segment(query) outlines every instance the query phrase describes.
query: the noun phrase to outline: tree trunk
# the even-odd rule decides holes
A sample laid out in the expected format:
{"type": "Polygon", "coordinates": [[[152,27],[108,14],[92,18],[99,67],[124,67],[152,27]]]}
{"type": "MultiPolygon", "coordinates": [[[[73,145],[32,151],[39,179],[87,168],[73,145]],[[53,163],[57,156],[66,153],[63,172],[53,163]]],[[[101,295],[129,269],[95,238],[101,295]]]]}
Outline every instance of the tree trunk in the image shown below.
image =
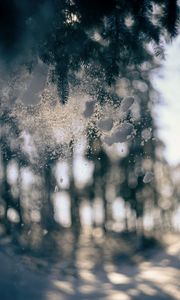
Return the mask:
{"type": "Polygon", "coordinates": [[[41,188],[44,188],[43,195],[44,195],[43,199],[42,212],[41,210],[42,225],[44,229],[51,230],[56,228],[57,227],[57,223],[55,222],[54,215],[54,209],[52,201],[52,195],[54,184],[53,186],[53,181],[52,166],[50,165],[48,165],[44,167],[44,171],[42,175],[42,176],[44,179],[44,186],[41,188]]]}

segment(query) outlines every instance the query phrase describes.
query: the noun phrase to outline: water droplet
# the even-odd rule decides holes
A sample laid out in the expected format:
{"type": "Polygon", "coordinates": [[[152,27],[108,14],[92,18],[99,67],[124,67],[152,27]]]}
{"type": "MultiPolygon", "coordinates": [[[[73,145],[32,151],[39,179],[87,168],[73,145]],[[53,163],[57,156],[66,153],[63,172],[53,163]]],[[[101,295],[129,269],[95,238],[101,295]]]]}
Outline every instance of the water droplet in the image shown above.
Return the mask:
{"type": "Polygon", "coordinates": [[[147,172],[146,172],[144,177],[143,180],[144,183],[149,183],[153,180],[154,176],[153,172],[149,171],[147,172]]]}

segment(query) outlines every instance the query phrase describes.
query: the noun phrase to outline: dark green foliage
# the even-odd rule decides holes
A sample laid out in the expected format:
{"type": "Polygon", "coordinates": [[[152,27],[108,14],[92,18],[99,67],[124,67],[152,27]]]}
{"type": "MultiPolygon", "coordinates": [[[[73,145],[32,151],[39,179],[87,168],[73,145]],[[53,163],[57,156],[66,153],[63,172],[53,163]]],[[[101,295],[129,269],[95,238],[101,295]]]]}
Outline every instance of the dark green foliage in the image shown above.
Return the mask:
{"type": "MultiPolygon", "coordinates": [[[[47,57],[46,62],[51,63],[55,66],[55,79],[57,83],[60,97],[63,104],[67,101],[70,78],[69,74],[75,76],[75,72],[80,69],[82,65],[99,65],[105,75],[106,82],[110,85],[114,83],[119,74],[120,70],[128,65],[139,64],[152,58],[151,54],[146,48],[147,43],[154,42],[156,47],[160,46],[161,37],[164,33],[164,28],[172,36],[174,36],[177,28],[178,12],[177,4],[173,1],[174,5],[165,1],[158,3],[162,8],[162,13],[159,15],[155,24],[153,24],[153,18],[155,13],[153,10],[153,1],[103,1],[103,5],[98,1],[74,1],[64,2],[55,1],[54,4],[56,8],[52,24],[48,29],[45,41],[45,46],[38,51],[42,52],[42,58],[47,57]],[[129,26],[126,22],[129,17],[129,26]]],[[[73,79],[71,83],[73,86],[73,79]]]]}
{"type": "MultiPolygon", "coordinates": [[[[147,49],[147,44],[153,42],[155,47],[161,47],[161,37],[168,33],[169,36],[174,37],[177,32],[179,17],[179,8],[176,0],[161,0],[157,1],[147,0],[126,0],[92,1],[76,0],[72,1],[68,0],[52,0],[26,1],[21,4],[13,0],[9,0],[6,4],[3,1],[1,12],[3,15],[0,24],[0,29],[1,51],[4,56],[13,57],[22,56],[24,62],[32,49],[32,56],[39,56],[46,63],[54,67],[54,75],[52,77],[57,84],[60,97],[62,103],[66,102],[68,98],[70,85],[74,85],[76,81],[76,73],[83,66],[92,65],[93,69],[98,64],[105,75],[106,82],[110,85],[114,83],[121,69],[129,65],[139,64],[153,57],[147,49]],[[155,4],[159,6],[159,10],[153,8],[155,4]]],[[[160,53],[160,49],[154,52],[160,53]]]]}

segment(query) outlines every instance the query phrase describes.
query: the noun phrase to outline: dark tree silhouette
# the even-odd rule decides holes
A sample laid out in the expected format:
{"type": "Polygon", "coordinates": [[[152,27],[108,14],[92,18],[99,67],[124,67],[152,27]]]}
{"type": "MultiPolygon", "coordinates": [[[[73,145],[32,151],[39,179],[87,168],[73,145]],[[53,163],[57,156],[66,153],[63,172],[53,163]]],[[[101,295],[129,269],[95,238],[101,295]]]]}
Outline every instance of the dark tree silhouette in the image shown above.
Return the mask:
{"type": "MultiPolygon", "coordinates": [[[[157,55],[162,53],[162,37],[166,36],[173,37],[176,35],[179,21],[179,8],[176,0],[158,0],[154,1],[150,0],[131,0],[127,1],[121,0],[92,1],[76,0],[72,1],[66,0],[51,0],[27,1],[20,3],[13,0],[1,3],[0,33],[1,47],[1,53],[6,58],[16,58],[19,54],[21,63],[28,62],[29,66],[29,57],[32,56],[32,64],[34,61],[34,56],[40,57],[45,63],[52,66],[52,80],[57,83],[60,98],[62,103],[67,102],[70,86],[77,83],[77,72],[81,70],[82,66],[94,68],[97,64],[100,66],[100,72],[104,73],[107,84],[111,85],[116,79],[122,68],[132,64],[139,64],[147,60],[151,60],[153,56],[146,46],[151,42],[154,46],[154,51],[157,55]]],[[[94,73],[94,78],[98,78],[100,73],[94,73]]]]}

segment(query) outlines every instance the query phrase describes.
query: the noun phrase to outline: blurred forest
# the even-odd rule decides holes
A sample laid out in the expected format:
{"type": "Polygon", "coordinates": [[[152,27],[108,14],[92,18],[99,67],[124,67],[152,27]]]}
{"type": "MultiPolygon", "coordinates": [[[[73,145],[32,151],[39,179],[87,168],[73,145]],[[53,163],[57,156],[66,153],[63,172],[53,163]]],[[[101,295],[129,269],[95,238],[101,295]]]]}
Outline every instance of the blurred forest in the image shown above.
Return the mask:
{"type": "Polygon", "coordinates": [[[151,72],[159,67],[164,55],[165,43],[175,37],[178,32],[179,9],[176,1],[126,1],[80,1],[55,0],[53,1],[23,1],[23,5],[16,1],[1,2],[1,11],[4,16],[0,22],[1,57],[0,100],[1,109],[0,118],[0,236],[3,241],[7,236],[18,252],[41,257],[65,260],[69,267],[75,266],[77,250],[82,234],[88,234],[97,241],[103,238],[126,236],[131,244],[139,249],[153,246],[156,238],[168,232],[179,232],[180,226],[178,219],[180,207],[180,178],[179,174],[180,166],[173,167],[169,165],[164,156],[165,146],[158,136],[156,108],[160,101],[160,97],[151,84],[151,72]],[[73,132],[63,141],[64,134],[58,139],[56,134],[52,134],[52,127],[57,131],[62,120],[65,134],[71,123],[74,117],[77,125],[86,122],[81,134],[73,132]],[[70,112],[63,116],[57,114],[69,105],[74,111],[74,115],[70,112]],[[72,97],[79,97],[74,109],[72,97]],[[78,113],[82,111],[82,123],[78,113]],[[52,88],[55,93],[51,94],[52,88]]]}
{"type": "Polygon", "coordinates": [[[29,135],[19,127],[17,118],[12,115],[10,108],[4,107],[1,113],[1,185],[0,224],[1,235],[10,235],[15,243],[24,249],[40,250],[47,235],[56,230],[60,231],[70,227],[75,234],[79,234],[84,227],[88,227],[92,230],[98,228],[105,232],[119,232],[124,231],[142,235],[146,231],[171,230],[179,230],[179,225],[175,223],[174,218],[179,206],[179,190],[178,167],[172,169],[163,156],[164,145],[158,137],[155,119],[155,106],[159,96],[152,88],[149,78],[150,68],[146,68],[132,68],[130,75],[124,74],[118,83],[122,99],[134,91],[136,102],[126,112],[126,120],[133,122],[135,130],[133,137],[126,142],[109,145],[103,142],[101,136],[98,132],[98,123],[88,128],[82,140],[78,142],[70,142],[68,155],[62,154],[62,146],[56,142],[52,145],[40,145],[32,147],[33,141],[33,134],[29,135]]]}
{"type": "MultiPolygon", "coordinates": [[[[169,1],[167,7],[163,6],[163,1],[133,1],[128,5],[123,1],[107,1],[105,7],[101,3],[76,1],[55,1],[51,2],[45,1],[40,4],[30,3],[21,7],[12,2],[12,6],[1,4],[5,15],[1,25],[15,26],[15,31],[9,35],[2,35],[2,56],[11,69],[14,61],[19,54],[24,58],[14,68],[12,73],[2,74],[1,85],[1,203],[0,210],[1,234],[10,234],[14,240],[26,247],[40,247],[44,237],[44,233],[63,228],[64,224],[59,219],[57,209],[56,202],[66,201],[66,226],[79,233],[82,228],[81,212],[85,204],[89,213],[89,226],[102,228],[105,232],[113,230],[121,231],[123,230],[143,233],[145,229],[174,228],[173,217],[178,205],[178,182],[172,182],[172,170],[163,156],[163,144],[158,137],[155,118],[156,107],[159,96],[152,86],[150,80],[151,70],[157,67],[160,62],[159,55],[163,55],[162,36],[166,28],[165,36],[174,36],[177,30],[178,8],[174,1],[169,1]],[[112,127],[110,118],[109,125],[101,121],[88,125],[82,143],[85,149],[76,154],[77,141],[72,137],[67,146],[70,150],[67,159],[62,156],[62,142],[54,141],[53,146],[45,142],[42,146],[33,141],[37,128],[29,132],[23,129],[20,118],[12,114],[13,104],[24,97],[29,115],[35,114],[39,108],[28,103],[26,99],[36,97],[38,90],[44,90],[43,82],[37,80],[48,75],[43,64],[36,61],[38,55],[49,66],[50,85],[56,83],[61,103],[68,101],[68,95],[79,89],[91,99],[84,112],[84,117],[88,119],[95,113],[93,106],[97,100],[103,108],[108,101],[124,114],[123,119],[134,125],[134,131],[128,133],[133,136],[129,141],[126,134],[113,144],[110,137],[102,137],[97,130],[102,127],[108,132],[112,127]],[[25,49],[22,54],[21,44],[24,44],[24,36],[17,24],[18,15],[23,26],[24,16],[28,21],[25,34],[30,44],[34,42],[36,47],[25,49]],[[80,182],[75,168],[83,168],[83,164],[89,165],[84,172],[89,172],[86,182],[80,182]],[[32,33],[38,27],[40,15],[46,25],[44,31],[34,37],[32,33]],[[127,103],[123,104],[122,99],[131,95],[135,100],[132,106],[127,103]],[[26,78],[29,71],[38,85],[33,84],[33,78],[27,89],[26,78]],[[9,21],[7,13],[9,9],[15,18],[9,21]],[[82,166],[78,166],[77,159],[84,160],[82,166]],[[12,46],[4,53],[8,43],[12,46]],[[34,143],[34,150],[27,146],[34,143]],[[18,42],[20,52],[15,51],[18,42]],[[60,173],[61,166],[67,171],[60,173]],[[22,89],[27,90],[22,97],[22,89]],[[151,48],[154,42],[154,54],[151,48]],[[122,148],[118,142],[124,142],[122,148]],[[42,9],[46,10],[42,17],[42,9]],[[18,32],[22,34],[16,39],[18,32]],[[51,6],[50,12],[46,8],[51,6]],[[96,210],[100,210],[99,217],[96,210]]],[[[40,134],[46,135],[44,128],[40,134]]],[[[22,109],[20,103],[18,109],[22,109]]]]}

